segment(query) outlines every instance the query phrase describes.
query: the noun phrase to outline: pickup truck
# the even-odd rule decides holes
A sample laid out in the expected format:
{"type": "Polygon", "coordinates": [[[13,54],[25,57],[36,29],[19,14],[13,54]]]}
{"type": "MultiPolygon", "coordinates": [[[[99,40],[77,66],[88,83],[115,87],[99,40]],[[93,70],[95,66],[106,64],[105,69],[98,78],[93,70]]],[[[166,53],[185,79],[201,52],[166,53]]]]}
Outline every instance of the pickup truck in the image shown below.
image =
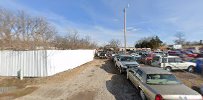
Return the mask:
{"type": "Polygon", "coordinates": [[[135,57],[134,57],[130,55],[119,55],[117,58],[116,63],[115,61],[115,65],[118,69],[120,73],[121,74],[125,72],[127,72],[125,71],[129,68],[139,67],[139,65],[136,60],[135,57]]]}

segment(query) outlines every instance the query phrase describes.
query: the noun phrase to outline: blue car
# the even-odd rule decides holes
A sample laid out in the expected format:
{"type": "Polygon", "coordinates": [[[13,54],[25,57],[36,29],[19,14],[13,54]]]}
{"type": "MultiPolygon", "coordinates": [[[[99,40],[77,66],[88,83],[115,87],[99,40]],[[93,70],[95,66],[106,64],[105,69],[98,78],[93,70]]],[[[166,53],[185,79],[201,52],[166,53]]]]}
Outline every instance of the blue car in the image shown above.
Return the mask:
{"type": "Polygon", "coordinates": [[[199,59],[196,59],[196,67],[195,71],[198,73],[202,73],[203,69],[203,58],[199,59]]]}

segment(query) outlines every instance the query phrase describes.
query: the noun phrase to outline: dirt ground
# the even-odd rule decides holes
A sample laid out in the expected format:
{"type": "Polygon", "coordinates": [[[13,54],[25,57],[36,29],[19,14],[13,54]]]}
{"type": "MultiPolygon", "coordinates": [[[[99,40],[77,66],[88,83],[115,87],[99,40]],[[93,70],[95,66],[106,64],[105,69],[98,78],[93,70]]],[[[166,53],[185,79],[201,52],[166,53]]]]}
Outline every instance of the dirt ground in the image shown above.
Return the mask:
{"type": "MultiPolygon", "coordinates": [[[[74,69],[59,73],[53,76],[41,78],[25,78],[24,80],[20,80],[16,78],[12,77],[4,77],[0,78],[0,87],[5,87],[14,86],[18,88],[15,90],[0,94],[0,100],[4,99],[7,100],[11,99],[22,100],[140,100],[140,97],[138,96],[138,92],[131,83],[127,80],[125,75],[120,75],[112,62],[108,60],[104,59],[96,59],[93,61],[88,63],[74,69]]],[[[198,87],[202,85],[203,79],[200,75],[190,74],[183,72],[177,71],[173,72],[180,80],[188,86],[198,91],[198,87]]]]}
{"type": "Polygon", "coordinates": [[[180,81],[189,87],[195,90],[200,93],[200,87],[203,86],[203,77],[200,75],[192,73],[187,72],[183,71],[185,72],[181,71],[174,71],[173,74],[180,80],[182,80],[180,81]]]}
{"type": "MultiPolygon", "coordinates": [[[[125,75],[119,75],[118,72],[113,65],[113,63],[107,60],[95,59],[95,60],[89,63],[83,65],[74,69],[55,75],[51,77],[41,78],[36,78],[32,79],[28,78],[21,87],[35,87],[39,88],[29,94],[27,94],[23,96],[14,97],[11,99],[16,98],[16,100],[140,100],[137,91],[131,83],[127,80],[125,75]]],[[[3,80],[6,81],[12,81],[10,80],[3,80]]],[[[8,84],[11,85],[16,85],[14,84],[8,84]]]]}

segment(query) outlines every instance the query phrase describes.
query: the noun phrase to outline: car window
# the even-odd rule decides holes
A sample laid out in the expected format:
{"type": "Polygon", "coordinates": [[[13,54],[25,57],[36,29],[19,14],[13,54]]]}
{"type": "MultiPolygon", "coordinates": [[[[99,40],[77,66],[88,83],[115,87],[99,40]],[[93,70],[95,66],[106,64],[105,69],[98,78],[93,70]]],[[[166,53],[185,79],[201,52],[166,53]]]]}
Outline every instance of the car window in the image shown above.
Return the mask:
{"type": "Polygon", "coordinates": [[[183,61],[179,58],[175,58],[175,62],[181,62],[183,61]]]}
{"type": "Polygon", "coordinates": [[[121,61],[135,61],[135,58],[130,56],[125,56],[127,57],[121,57],[121,61]]]}
{"type": "Polygon", "coordinates": [[[170,84],[180,84],[180,81],[176,79],[176,77],[174,75],[170,74],[148,74],[147,77],[147,84],[157,85],[170,84]]]}
{"type": "Polygon", "coordinates": [[[137,78],[141,80],[142,82],[143,78],[142,80],[143,74],[143,73],[139,68],[136,72],[136,74],[137,78]]]}
{"type": "Polygon", "coordinates": [[[167,63],[167,58],[162,58],[162,63],[167,63]]]}
{"type": "Polygon", "coordinates": [[[175,59],[173,58],[168,58],[168,63],[174,63],[175,61],[175,59]]]}

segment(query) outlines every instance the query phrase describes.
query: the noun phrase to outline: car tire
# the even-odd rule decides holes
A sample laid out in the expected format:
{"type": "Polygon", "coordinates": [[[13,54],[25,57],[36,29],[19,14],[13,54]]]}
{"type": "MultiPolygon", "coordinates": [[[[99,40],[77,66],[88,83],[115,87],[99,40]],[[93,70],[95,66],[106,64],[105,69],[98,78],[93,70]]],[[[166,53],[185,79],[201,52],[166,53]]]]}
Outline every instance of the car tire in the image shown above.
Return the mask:
{"type": "Polygon", "coordinates": [[[142,100],[146,100],[146,97],[143,91],[141,89],[140,92],[140,96],[142,100]]]}
{"type": "Polygon", "coordinates": [[[168,66],[164,69],[170,72],[172,71],[172,68],[169,66],[168,66]]]}
{"type": "Polygon", "coordinates": [[[187,70],[188,72],[193,73],[194,71],[194,66],[189,66],[187,70]]]}

